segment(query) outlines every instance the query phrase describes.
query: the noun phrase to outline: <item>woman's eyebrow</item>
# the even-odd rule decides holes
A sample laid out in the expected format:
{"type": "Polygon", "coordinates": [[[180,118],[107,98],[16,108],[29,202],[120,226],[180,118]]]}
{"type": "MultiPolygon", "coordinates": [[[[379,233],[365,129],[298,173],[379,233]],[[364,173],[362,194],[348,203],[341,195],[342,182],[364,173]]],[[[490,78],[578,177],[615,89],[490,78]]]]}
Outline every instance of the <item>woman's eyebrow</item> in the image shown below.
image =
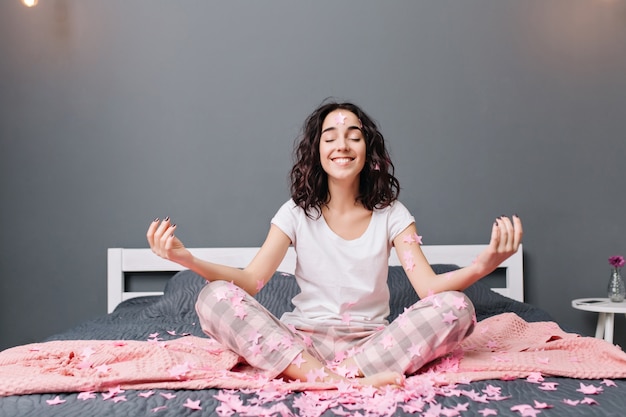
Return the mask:
{"type": "MultiPolygon", "coordinates": [[[[362,131],[362,130],[359,126],[355,125],[351,125],[353,126],[349,126],[345,129],[348,131],[355,130],[362,131]]],[[[331,126],[327,128],[322,130],[322,134],[327,132],[330,131],[336,130],[336,128],[335,126],[331,126]]]]}
{"type": "Polygon", "coordinates": [[[362,131],[362,130],[359,126],[353,125],[354,126],[350,126],[346,129],[349,131],[354,130],[362,131]]]}

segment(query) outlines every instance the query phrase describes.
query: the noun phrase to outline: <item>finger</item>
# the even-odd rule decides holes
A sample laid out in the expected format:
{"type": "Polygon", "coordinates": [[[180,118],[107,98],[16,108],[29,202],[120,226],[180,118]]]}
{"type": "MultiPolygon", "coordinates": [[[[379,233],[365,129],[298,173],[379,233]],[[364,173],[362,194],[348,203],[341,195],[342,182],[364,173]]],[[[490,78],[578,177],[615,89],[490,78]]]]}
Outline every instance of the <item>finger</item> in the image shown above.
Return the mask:
{"type": "Polygon", "coordinates": [[[155,218],[151,224],[150,224],[146,234],[147,239],[150,247],[153,248],[154,246],[154,234],[159,224],[159,218],[155,218]]]}
{"type": "Polygon", "coordinates": [[[170,229],[172,231],[171,232],[165,242],[165,247],[166,251],[168,251],[174,248],[175,244],[176,236],[174,235],[174,231],[176,227],[176,225],[172,225],[170,229]]]}
{"type": "Polygon", "coordinates": [[[503,227],[504,231],[503,235],[501,239],[501,249],[506,252],[513,251],[513,246],[514,230],[513,225],[510,219],[504,215],[500,219],[502,227],[503,227]]]}
{"type": "Polygon", "coordinates": [[[491,237],[489,246],[490,246],[492,250],[497,251],[498,245],[499,247],[500,237],[500,232],[498,223],[497,219],[493,222],[491,237]]]}
{"type": "Polygon", "coordinates": [[[163,232],[163,233],[160,237],[160,244],[161,248],[166,249],[167,249],[167,243],[170,238],[173,234],[173,232],[176,227],[176,225],[171,225],[166,228],[163,232]]]}
{"type": "Polygon", "coordinates": [[[161,221],[154,234],[154,238],[155,244],[159,244],[161,238],[163,234],[169,225],[170,223],[170,219],[168,215],[163,221],[161,221]]]}
{"type": "Polygon", "coordinates": [[[514,240],[515,249],[517,250],[522,241],[523,234],[523,230],[521,218],[516,214],[513,217],[514,227],[515,231],[514,240]]]}

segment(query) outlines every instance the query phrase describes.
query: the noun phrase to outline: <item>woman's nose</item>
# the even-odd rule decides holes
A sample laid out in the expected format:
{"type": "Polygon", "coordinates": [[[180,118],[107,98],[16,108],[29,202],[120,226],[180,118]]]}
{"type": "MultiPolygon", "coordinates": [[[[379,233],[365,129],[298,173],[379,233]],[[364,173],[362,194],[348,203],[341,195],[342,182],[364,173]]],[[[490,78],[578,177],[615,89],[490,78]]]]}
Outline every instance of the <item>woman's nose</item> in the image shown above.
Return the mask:
{"type": "Polygon", "coordinates": [[[338,149],[343,150],[348,150],[349,148],[349,143],[347,139],[345,138],[339,138],[337,142],[338,148],[338,149]]]}

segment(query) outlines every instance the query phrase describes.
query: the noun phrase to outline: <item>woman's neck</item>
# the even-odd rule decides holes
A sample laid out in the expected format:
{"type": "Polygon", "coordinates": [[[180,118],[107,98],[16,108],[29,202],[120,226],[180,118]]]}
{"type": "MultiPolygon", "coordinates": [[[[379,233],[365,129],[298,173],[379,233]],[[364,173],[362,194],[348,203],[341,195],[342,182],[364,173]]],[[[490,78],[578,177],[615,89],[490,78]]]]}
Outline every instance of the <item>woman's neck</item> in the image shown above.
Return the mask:
{"type": "Polygon", "coordinates": [[[329,209],[335,211],[343,212],[354,209],[354,208],[362,205],[357,200],[359,193],[358,183],[354,184],[334,183],[329,182],[328,186],[329,194],[329,199],[325,206],[329,209]]]}

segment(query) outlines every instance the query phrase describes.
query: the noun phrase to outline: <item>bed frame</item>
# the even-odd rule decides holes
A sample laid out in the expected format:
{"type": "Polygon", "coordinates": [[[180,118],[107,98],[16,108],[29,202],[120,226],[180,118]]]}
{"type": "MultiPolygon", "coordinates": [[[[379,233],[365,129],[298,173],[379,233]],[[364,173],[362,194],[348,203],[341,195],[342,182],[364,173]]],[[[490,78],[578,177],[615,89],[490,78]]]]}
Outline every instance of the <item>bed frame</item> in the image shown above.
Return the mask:
{"type": "MultiPolygon", "coordinates": [[[[110,314],[120,302],[135,297],[161,295],[163,292],[136,292],[126,291],[126,275],[130,273],[153,272],[170,272],[174,273],[186,269],[175,263],[163,259],[157,256],[149,249],[109,248],[107,263],[107,307],[110,314]]],[[[461,266],[470,265],[477,255],[485,249],[487,245],[423,245],[422,249],[431,264],[455,264],[461,266]]],[[[243,248],[193,248],[189,250],[196,256],[209,261],[236,267],[245,267],[252,259],[259,249],[252,247],[243,248]]],[[[522,246],[519,251],[500,265],[505,273],[505,286],[501,288],[491,288],[496,292],[519,301],[523,301],[523,263],[522,246]]],[[[294,273],[296,261],[295,251],[290,247],[285,258],[278,268],[280,272],[294,273]]],[[[401,265],[397,255],[393,250],[389,260],[389,265],[401,265]]]]}

